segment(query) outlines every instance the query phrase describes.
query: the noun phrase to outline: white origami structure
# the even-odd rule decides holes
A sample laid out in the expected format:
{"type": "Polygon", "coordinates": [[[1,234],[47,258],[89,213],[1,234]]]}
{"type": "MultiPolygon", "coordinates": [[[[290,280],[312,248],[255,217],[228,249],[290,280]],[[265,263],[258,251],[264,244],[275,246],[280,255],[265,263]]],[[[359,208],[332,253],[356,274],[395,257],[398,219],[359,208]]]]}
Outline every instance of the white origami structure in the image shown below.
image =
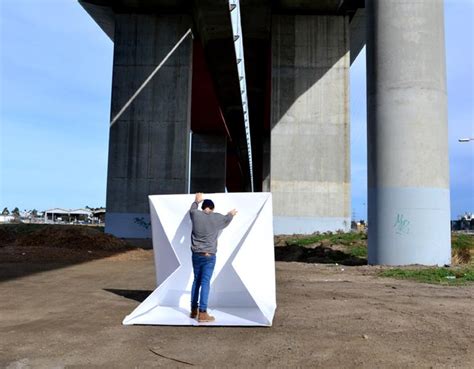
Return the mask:
{"type": "Polygon", "coordinates": [[[217,319],[213,323],[199,323],[194,319],[189,318],[190,308],[190,298],[193,276],[190,245],[192,225],[189,215],[189,209],[194,199],[194,195],[149,195],[157,284],[155,291],[124,319],[123,324],[184,325],[251,326],[271,326],[276,307],[275,272],[272,214],[272,198],[270,193],[222,193],[217,194],[205,194],[205,198],[212,199],[216,207],[214,211],[225,214],[234,207],[239,211],[230,224],[222,232],[218,240],[217,260],[211,283],[208,311],[217,319]]]}

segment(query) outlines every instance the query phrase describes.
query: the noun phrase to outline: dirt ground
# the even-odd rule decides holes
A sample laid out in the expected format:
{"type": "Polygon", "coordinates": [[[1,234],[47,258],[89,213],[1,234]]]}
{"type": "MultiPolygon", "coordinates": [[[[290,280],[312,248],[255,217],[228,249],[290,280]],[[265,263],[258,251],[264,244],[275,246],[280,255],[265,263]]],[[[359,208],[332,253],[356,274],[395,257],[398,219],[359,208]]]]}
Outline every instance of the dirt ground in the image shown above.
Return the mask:
{"type": "Polygon", "coordinates": [[[81,262],[63,261],[37,262],[33,256],[22,260],[28,251],[16,249],[14,258],[0,258],[0,368],[82,368],[229,367],[394,368],[474,368],[474,286],[453,287],[422,284],[376,277],[379,267],[289,262],[276,262],[278,307],[273,326],[268,328],[140,326],[122,326],[121,321],[154,289],[154,268],[151,250],[137,250],[97,255],[81,262]]]}

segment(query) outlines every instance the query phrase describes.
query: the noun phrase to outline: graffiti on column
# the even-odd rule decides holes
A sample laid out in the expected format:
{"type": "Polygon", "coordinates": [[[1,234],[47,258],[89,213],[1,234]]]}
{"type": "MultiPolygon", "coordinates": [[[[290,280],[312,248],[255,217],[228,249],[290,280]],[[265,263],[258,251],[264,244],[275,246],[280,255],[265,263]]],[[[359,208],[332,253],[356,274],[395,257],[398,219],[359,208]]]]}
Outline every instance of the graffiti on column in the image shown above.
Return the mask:
{"type": "Polygon", "coordinates": [[[144,217],[137,217],[134,219],[134,223],[139,225],[140,226],[146,229],[149,229],[151,225],[151,222],[149,222],[145,221],[144,217]]]}
{"type": "Polygon", "coordinates": [[[403,214],[397,214],[396,220],[393,226],[394,229],[395,227],[395,231],[397,234],[404,235],[408,235],[410,231],[410,221],[405,218],[403,214]]]}

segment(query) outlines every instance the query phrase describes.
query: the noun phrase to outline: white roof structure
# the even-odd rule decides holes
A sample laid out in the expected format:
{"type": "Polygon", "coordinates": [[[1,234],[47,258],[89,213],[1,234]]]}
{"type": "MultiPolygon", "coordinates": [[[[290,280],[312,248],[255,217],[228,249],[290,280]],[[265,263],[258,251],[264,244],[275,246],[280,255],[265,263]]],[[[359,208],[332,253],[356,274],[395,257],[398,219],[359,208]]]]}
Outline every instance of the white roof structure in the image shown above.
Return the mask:
{"type": "Polygon", "coordinates": [[[70,214],[83,215],[92,215],[93,212],[87,209],[75,209],[70,211],[70,214]]]}
{"type": "Polygon", "coordinates": [[[54,209],[45,210],[44,213],[47,214],[60,214],[79,215],[88,215],[88,216],[92,215],[92,211],[91,211],[87,209],[70,209],[52,208],[54,209]]]}
{"type": "Polygon", "coordinates": [[[50,213],[49,214],[53,213],[54,214],[67,214],[71,213],[67,210],[58,208],[52,208],[54,209],[45,210],[44,213],[46,214],[50,213]]]}
{"type": "Polygon", "coordinates": [[[7,223],[15,219],[15,217],[10,215],[0,215],[0,223],[7,223]]]}

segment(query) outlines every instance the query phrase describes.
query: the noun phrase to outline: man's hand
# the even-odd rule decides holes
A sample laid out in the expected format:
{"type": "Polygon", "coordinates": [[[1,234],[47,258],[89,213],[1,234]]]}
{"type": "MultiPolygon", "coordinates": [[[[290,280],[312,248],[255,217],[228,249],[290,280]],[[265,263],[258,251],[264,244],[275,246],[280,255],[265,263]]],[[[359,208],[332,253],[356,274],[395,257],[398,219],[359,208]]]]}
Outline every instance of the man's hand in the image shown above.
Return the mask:
{"type": "Polygon", "coordinates": [[[198,192],[197,194],[196,192],[195,198],[195,202],[199,203],[198,204],[203,201],[203,193],[198,192]]]}
{"type": "Polygon", "coordinates": [[[237,214],[237,210],[235,209],[233,209],[227,213],[230,215],[235,216],[237,214]]]}

